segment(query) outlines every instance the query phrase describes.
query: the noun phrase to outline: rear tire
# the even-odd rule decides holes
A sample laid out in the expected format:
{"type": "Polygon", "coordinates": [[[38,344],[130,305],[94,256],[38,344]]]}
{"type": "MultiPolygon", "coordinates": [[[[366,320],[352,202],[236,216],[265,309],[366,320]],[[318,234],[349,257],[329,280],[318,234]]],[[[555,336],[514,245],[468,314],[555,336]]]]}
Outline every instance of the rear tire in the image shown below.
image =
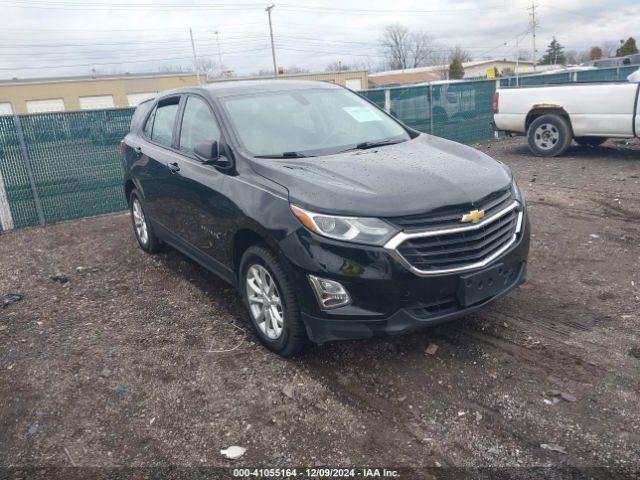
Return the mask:
{"type": "Polygon", "coordinates": [[[599,146],[609,139],[606,137],[584,136],[582,137],[575,137],[575,140],[579,145],[587,147],[595,147],[599,146]]]}
{"type": "Polygon", "coordinates": [[[293,285],[280,262],[272,252],[263,246],[251,246],[245,252],[240,263],[240,276],[239,281],[241,293],[252,323],[261,342],[270,350],[284,357],[290,357],[302,351],[308,343],[308,339],[293,285]]]}
{"type": "Polygon", "coordinates": [[[560,116],[551,114],[547,114],[539,117],[534,120],[529,127],[528,132],[528,143],[531,150],[535,155],[540,156],[552,157],[562,155],[570,145],[573,137],[570,125],[566,119],[560,116]]]}
{"type": "Polygon", "coordinates": [[[159,252],[161,249],[161,243],[155,234],[146,214],[139,194],[137,190],[133,189],[129,198],[129,202],[132,224],[134,229],[134,233],[141,248],[146,252],[152,254],[159,252]]]}

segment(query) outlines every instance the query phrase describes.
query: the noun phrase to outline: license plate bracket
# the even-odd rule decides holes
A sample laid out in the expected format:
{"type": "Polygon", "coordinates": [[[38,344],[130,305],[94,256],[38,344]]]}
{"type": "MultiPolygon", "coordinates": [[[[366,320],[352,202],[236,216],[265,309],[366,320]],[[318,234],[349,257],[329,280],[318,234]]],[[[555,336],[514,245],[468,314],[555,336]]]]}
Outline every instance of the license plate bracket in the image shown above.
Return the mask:
{"type": "Polygon", "coordinates": [[[495,296],[506,289],[513,282],[516,271],[516,267],[507,267],[503,264],[499,264],[490,268],[477,272],[461,276],[457,293],[458,299],[462,307],[467,307],[475,304],[495,296]]]}

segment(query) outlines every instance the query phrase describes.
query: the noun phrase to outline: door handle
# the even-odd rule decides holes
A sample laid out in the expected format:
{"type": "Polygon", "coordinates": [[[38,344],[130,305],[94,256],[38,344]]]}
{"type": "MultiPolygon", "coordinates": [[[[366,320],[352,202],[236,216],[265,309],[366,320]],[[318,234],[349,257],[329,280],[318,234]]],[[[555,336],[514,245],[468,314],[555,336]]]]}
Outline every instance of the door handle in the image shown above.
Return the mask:
{"type": "Polygon", "coordinates": [[[167,163],[167,165],[171,173],[176,173],[180,171],[180,168],[177,162],[173,162],[171,163],[167,163]]]}

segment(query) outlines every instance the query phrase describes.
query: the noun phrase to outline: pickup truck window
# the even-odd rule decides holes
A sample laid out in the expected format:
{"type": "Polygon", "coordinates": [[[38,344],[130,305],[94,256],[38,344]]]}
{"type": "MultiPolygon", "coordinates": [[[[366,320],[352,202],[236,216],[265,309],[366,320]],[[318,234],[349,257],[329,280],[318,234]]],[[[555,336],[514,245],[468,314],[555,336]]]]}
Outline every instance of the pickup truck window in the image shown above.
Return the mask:
{"type": "Polygon", "coordinates": [[[366,142],[373,142],[392,139],[398,142],[411,138],[402,126],[357,95],[347,90],[337,89],[310,89],[298,92],[289,92],[279,91],[229,97],[223,100],[223,104],[240,139],[246,149],[256,156],[277,156],[285,152],[296,152],[307,155],[321,155],[335,153],[366,142]]]}

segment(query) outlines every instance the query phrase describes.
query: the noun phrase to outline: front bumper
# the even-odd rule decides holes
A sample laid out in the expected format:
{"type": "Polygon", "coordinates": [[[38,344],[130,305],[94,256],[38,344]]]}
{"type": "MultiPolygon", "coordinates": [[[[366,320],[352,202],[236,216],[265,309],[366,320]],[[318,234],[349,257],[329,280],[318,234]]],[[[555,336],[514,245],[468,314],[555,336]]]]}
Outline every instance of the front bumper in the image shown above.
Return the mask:
{"type": "Polygon", "coordinates": [[[305,324],[311,340],[318,343],[341,339],[367,338],[376,335],[393,335],[459,318],[479,309],[504,295],[525,281],[529,247],[530,227],[527,214],[524,215],[524,227],[516,242],[504,253],[483,268],[464,273],[454,273],[431,276],[419,276],[412,272],[384,248],[359,245],[347,245],[343,242],[335,242],[313,234],[305,229],[287,237],[280,247],[287,258],[305,324]],[[513,272],[503,290],[475,304],[460,302],[458,292],[466,274],[487,270],[500,265],[513,272]],[[331,310],[320,309],[308,278],[309,274],[339,282],[347,289],[352,301],[349,305],[331,310]]]}
{"type": "Polygon", "coordinates": [[[465,308],[456,308],[454,304],[442,313],[429,313],[429,309],[409,308],[401,309],[387,318],[379,320],[328,320],[324,318],[319,318],[303,312],[302,316],[310,340],[319,344],[336,340],[364,339],[378,336],[397,335],[422,328],[436,325],[466,316],[483,308],[492,302],[502,297],[526,281],[526,263],[524,262],[517,266],[514,280],[502,291],[492,297],[465,308]]]}

